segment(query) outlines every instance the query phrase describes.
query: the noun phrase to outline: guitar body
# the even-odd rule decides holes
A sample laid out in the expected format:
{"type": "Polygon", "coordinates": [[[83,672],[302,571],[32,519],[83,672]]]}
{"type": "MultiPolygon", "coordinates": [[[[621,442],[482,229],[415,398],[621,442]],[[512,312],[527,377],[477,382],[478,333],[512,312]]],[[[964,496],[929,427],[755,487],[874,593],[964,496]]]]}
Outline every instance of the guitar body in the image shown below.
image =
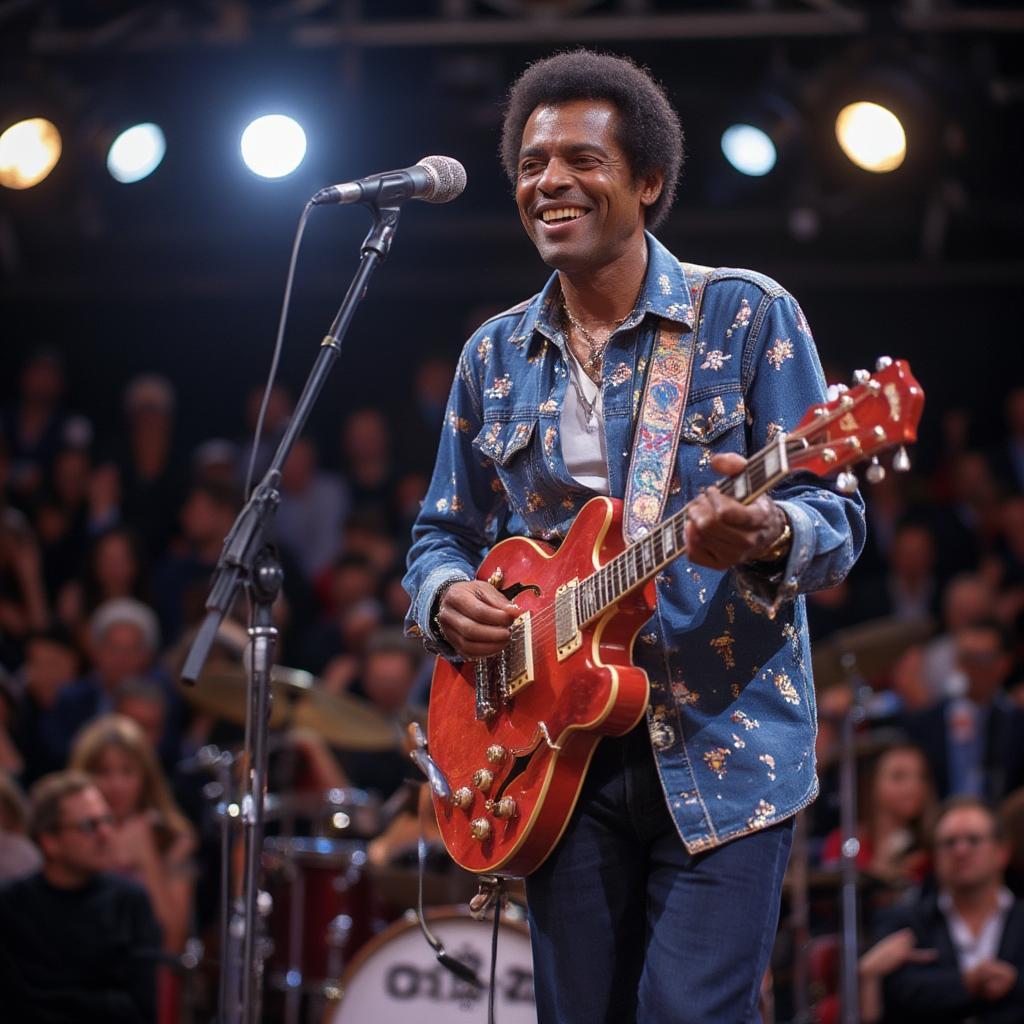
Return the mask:
{"type": "MultiPolygon", "coordinates": [[[[512,538],[494,546],[476,575],[499,589],[521,609],[506,647],[497,655],[456,666],[439,657],[434,673],[428,719],[429,753],[451,787],[450,798],[433,795],[438,824],[449,854],[466,870],[485,874],[525,875],[537,868],[556,845],[570,818],[595,747],[603,735],[625,735],[644,716],[650,694],[646,674],[631,663],[632,642],[655,606],[654,574],[685,552],[686,509],[676,511],[631,545],[622,536],[622,502],[600,496],[583,507],[559,549],[525,538],[512,538]]],[[[855,387],[809,409],[792,433],[778,433],[737,473],[716,483],[721,492],[747,505],[798,470],[823,477],[915,438],[925,396],[905,361],[881,357],[873,374],[857,370],[855,387]]],[[[844,470],[835,481],[839,492],[853,493],[857,479],[844,470]]],[[[907,453],[900,447],[891,463],[896,473],[910,468],[907,453]]],[[[885,472],[874,457],[869,480],[885,472]]]]}
{"type": "Polygon", "coordinates": [[[556,589],[567,581],[585,578],[627,546],[621,531],[622,503],[601,496],[586,503],[559,549],[527,538],[510,538],[492,548],[476,577],[493,583],[529,615],[530,680],[507,699],[495,701],[493,713],[481,717],[477,703],[477,661],[455,665],[438,657],[429,701],[428,736],[430,753],[461,803],[433,797],[439,827],[448,852],[460,866],[475,873],[526,875],[540,865],[555,846],[570,818],[594,749],[602,736],[626,734],[645,714],[649,693],[646,673],[632,664],[631,651],[635,636],[654,609],[654,582],[644,583],[579,631],[581,641],[572,653],[558,652],[554,619],[556,589]]]}

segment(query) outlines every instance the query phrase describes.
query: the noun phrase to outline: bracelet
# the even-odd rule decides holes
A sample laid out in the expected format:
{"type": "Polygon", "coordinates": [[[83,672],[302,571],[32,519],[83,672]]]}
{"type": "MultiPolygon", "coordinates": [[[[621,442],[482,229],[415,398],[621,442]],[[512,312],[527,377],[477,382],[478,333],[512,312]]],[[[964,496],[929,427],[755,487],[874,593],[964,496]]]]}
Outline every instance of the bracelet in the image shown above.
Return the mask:
{"type": "Polygon", "coordinates": [[[759,554],[751,562],[758,564],[771,564],[780,561],[788,552],[792,539],[792,531],[788,517],[784,511],[780,510],[783,517],[784,523],[782,531],[769,548],[759,554]]]}
{"type": "Polygon", "coordinates": [[[466,581],[460,578],[454,578],[442,583],[436,592],[434,597],[430,619],[430,627],[435,636],[450,646],[450,642],[446,636],[440,623],[438,618],[441,608],[442,601],[444,596],[449,589],[457,583],[466,581]]]}

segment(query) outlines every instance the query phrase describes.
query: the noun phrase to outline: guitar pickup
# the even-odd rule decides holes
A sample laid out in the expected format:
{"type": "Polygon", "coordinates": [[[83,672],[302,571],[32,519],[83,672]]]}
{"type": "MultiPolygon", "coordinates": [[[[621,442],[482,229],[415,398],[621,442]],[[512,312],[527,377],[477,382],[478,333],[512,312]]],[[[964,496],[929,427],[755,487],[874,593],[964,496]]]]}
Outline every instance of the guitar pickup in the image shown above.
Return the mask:
{"type": "Polygon", "coordinates": [[[580,631],[576,598],[576,592],[579,582],[577,577],[557,587],[555,598],[556,653],[559,662],[564,660],[582,646],[582,635],[580,631]]]}
{"type": "Polygon", "coordinates": [[[534,681],[534,672],[532,642],[531,612],[527,611],[520,615],[512,624],[510,641],[505,650],[506,660],[506,676],[503,682],[504,697],[509,700],[519,691],[534,681]]]}

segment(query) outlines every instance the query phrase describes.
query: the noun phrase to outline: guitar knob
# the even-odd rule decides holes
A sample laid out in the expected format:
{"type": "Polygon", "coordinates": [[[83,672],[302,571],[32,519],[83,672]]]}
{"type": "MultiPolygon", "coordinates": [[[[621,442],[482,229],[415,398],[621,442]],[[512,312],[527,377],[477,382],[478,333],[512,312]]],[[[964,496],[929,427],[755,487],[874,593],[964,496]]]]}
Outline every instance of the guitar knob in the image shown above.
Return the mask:
{"type": "Polygon", "coordinates": [[[886,472],[876,456],[872,458],[866,472],[866,478],[871,483],[879,483],[885,478],[886,472]]]}
{"type": "Polygon", "coordinates": [[[839,474],[836,481],[837,488],[841,493],[848,494],[854,493],[857,489],[858,485],[858,481],[855,475],[847,470],[839,474]]]}
{"type": "Polygon", "coordinates": [[[892,464],[894,471],[902,473],[910,471],[911,466],[911,462],[905,447],[900,446],[896,452],[893,459],[892,464]]]}
{"type": "Polygon", "coordinates": [[[492,786],[494,779],[494,773],[487,769],[478,769],[473,776],[473,785],[482,792],[487,793],[492,786]]]}
{"type": "Polygon", "coordinates": [[[853,378],[854,382],[859,385],[865,384],[871,379],[871,375],[869,371],[865,369],[859,369],[854,371],[853,378]]]}
{"type": "Polygon", "coordinates": [[[496,817],[504,819],[512,818],[517,812],[517,806],[513,797],[509,796],[503,796],[493,808],[493,812],[496,817]]]}
{"type": "Polygon", "coordinates": [[[491,835],[492,827],[490,822],[485,818],[474,818],[470,823],[470,829],[472,837],[479,841],[483,841],[491,835]]]}
{"type": "Polygon", "coordinates": [[[474,797],[473,790],[468,787],[461,787],[452,793],[452,803],[460,810],[467,811],[473,803],[474,797]]]}
{"type": "Polygon", "coordinates": [[[485,756],[489,763],[496,764],[501,763],[507,757],[507,750],[501,745],[495,744],[487,747],[485,756]]]}
{"type": "Polygon", "coordinates": [[[880,356],[876,362],[876,371],[880,372],[891,366],[893,361],[891,357],[887,356],[880,356]]]}

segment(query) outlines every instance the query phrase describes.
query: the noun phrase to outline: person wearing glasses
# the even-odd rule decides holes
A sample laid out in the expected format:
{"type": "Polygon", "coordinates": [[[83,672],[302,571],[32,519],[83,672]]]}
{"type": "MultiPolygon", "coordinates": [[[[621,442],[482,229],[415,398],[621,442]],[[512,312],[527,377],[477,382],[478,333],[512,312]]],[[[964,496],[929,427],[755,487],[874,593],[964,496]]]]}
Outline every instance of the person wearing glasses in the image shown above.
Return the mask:
{"type": "Polygon", "coordinates": [[[115,820],[104,797],[89,777],[79,772],[62,772],[43,777],[31,790],[31,834],[43,853],[42,871],[0,889],[0,1015],[5,1020],[38,1024],[151,1024],[156,1020],[156,967],[161,945],[160,930],[145,892],[138,884],[107,873],[111,860],[115,820]]]}
{"type": "Polygon", "coordinates": [[[859,964],[862,1020],[868,1024],[883,1022],[942,1024],[971,1021],[980,1024],[1016,1024],[1024,1020],[1024,902],[1015,899],[1003,882],[1010,852],[998,816],[982,801],[973,797],[954,797],[942,807],[934,832],[934,861],[938,893],[893,913],[885,937],[862,956],[859,964]]]}

